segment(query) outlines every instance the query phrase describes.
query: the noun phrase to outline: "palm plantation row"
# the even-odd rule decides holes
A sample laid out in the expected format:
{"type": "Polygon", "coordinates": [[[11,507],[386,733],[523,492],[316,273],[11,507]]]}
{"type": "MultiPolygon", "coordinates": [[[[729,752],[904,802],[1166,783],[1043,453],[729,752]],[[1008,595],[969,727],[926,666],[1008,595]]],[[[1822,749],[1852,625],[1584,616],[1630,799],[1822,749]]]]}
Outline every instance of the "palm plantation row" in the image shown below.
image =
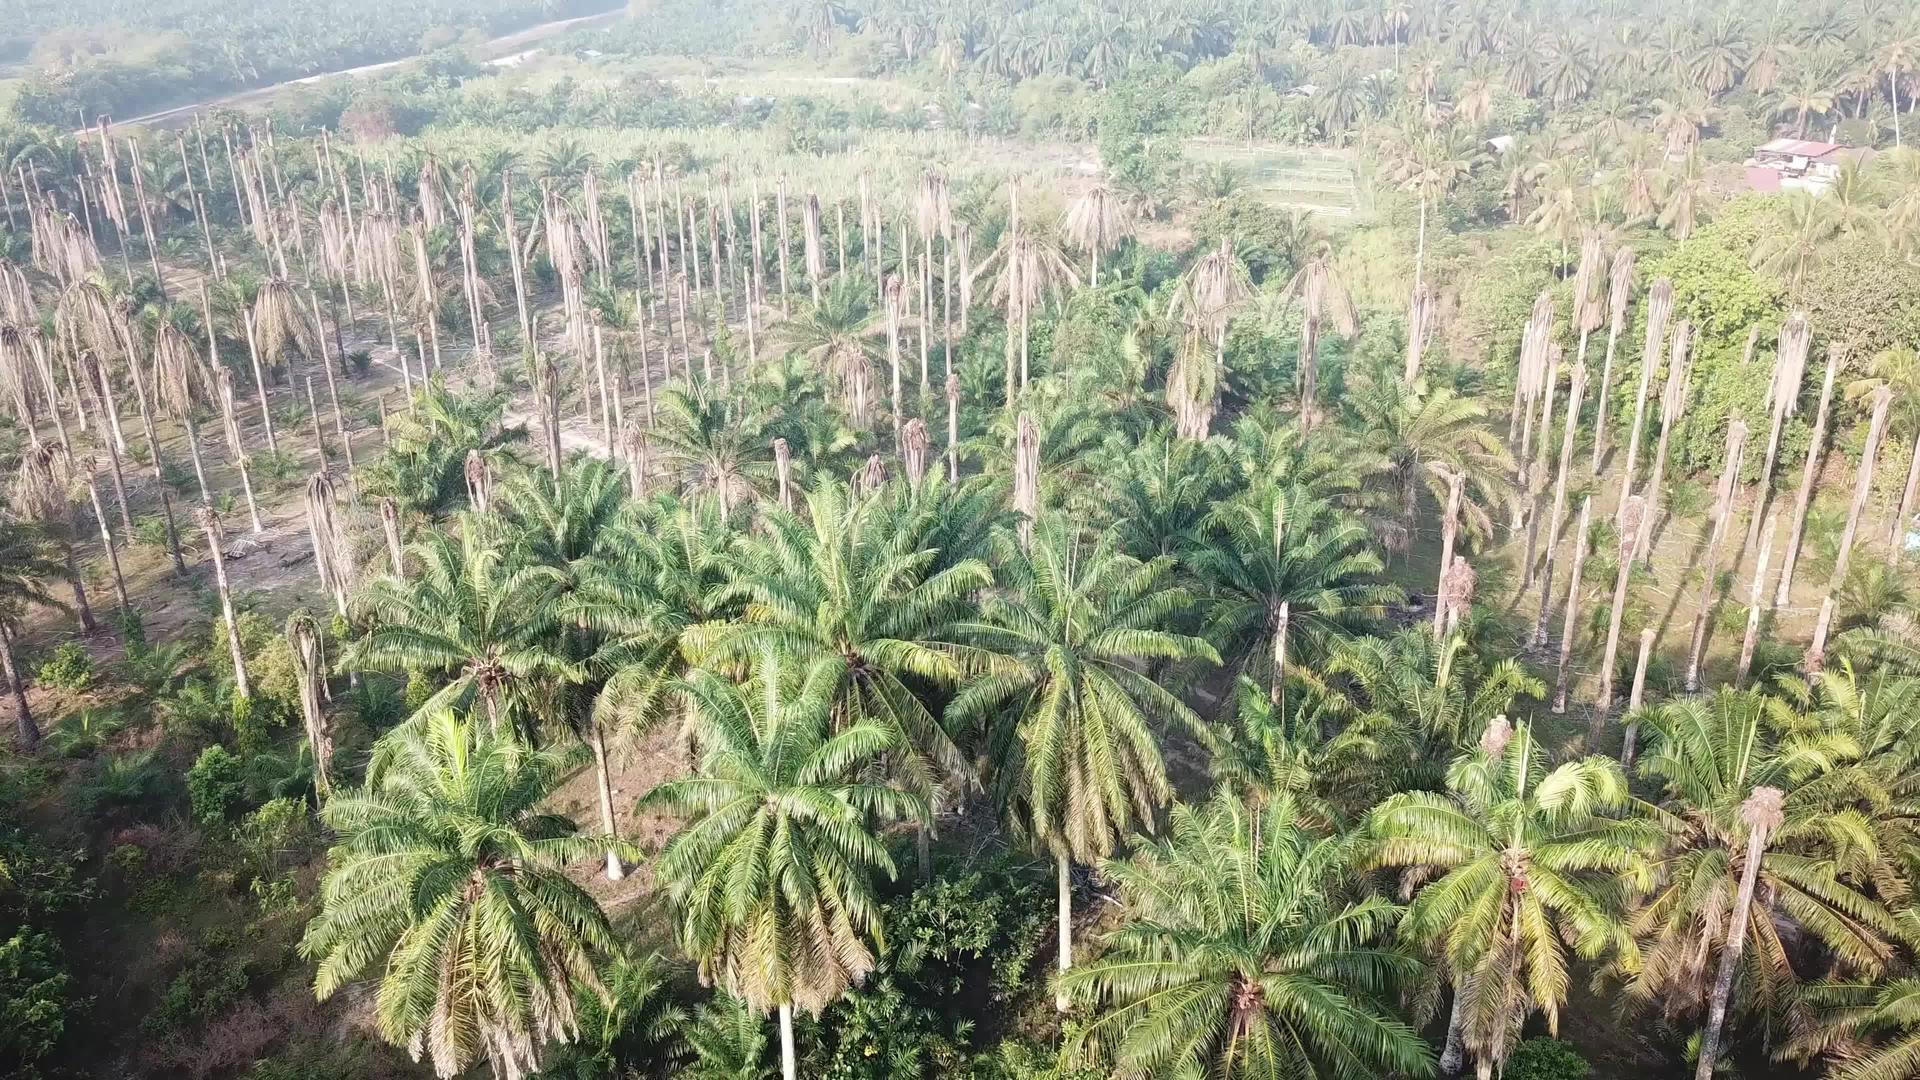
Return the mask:
{"type": "MultiPolygon", "coordinates": [[[[4,386],[22,439],[8,596],[89,610],[78,558],[96,532],[124,607],[119,557],[136,505],[155,508],[178,566],[204,531],[242,700],[251,692],[225,566],[225,523],[264,532],[251,472],[268,455],[314,450],[304,518],[331,624],[295,616],[303,717],[336,846],[306,944],[321,995],[377,977],[379,1031],[451,1076],[477,1060],[519,1076],[577,1027],[576,988],[624,950],[605,913],[564,869],[592,856],[617,878],[642,860],[671,902],[672,938],[705,980],[778,1020],[787,1074],[795,1071],[794,1020],[856,989],[885,953],[878,900],[911,843],[923,869],[948,831],[998,826],[1056,871],[1058,1002],[1091,1018],[1066,1048],[1130,1073],[1382,1075],[1498,1069],[1532,1014],[1556,1025],[1573,979],[1592,973],[1701,1040],[1704,1078],[1723,1028],[1847,1068],[1879,1023],[1899,1023],[1910,849],[1903,818],[1909,660],[1884,633],[1831,636],[1894,392],[1865,385],[1873,418],[1805,677],[1748,664],[1791,585],[1840,365],[1827,364],[1782,556],[1788,567],[1755,593],[1735,688],[1653,705],[1620,644],[1636,565],[1652,555],[1696,331],[1606,232],[1585,230],[1560,292],[1540,296],[1500,393],[1434,357],[1416,284],[1405,334],[1362,332],[1330,242],[1303,219],[1285,271],[1256,280],[1229,239],[1156,265],[1121,198],[1095,184],[1042,211],[1032,184],[957,192],[934,173],[908,191],[799,192],[776,180],[674,176],[662,168],[521,170],[384,159],[335,144],[218,128],[141,146],[102,130],[63,172],[33,162],[10,179],[26,257],[5,272],[4,386]],[[325,698],[351,675],[405,672],[426,691],[412,715],[357,760],[334,760],[325,698]],[[623,842],[609,774],[632,739],[676,734],[685,772],[642,797],[681,825],[656,857],[623,842]],[[1543,746],[1549,683],[1509,655],[1558,643],[1554,712],[1566,708],[1573,651],[1602,655],[1588,741],[1543,746]],[[376,460],[354,461],[356,352],[402,380],[376,460]],[[1514,538],[1519,620],[1478,605],[1469,552],[1504,529],[1514,538]],[[1099,867],[1125,914],[1076,967],[1075,866],[1099,867]],[[595,768],[600,821],[583,833],[548,810],[576,740],[595,768]],[[1386,574],[1439,538],[1432,605],[1408,601],[1386,574]],[[1621,669],[1634,670],[1628,763],[1601,756],[1621,669]],[[1442,983],[1451,1006],[1438,1054],[1417,1035],[1442,983]],[[1612,586],[1603,632],[1588,634],[1577,607],[1592,586],[1612,586]],[[163,154],[180,182],[146,184],[163,154]]],[[[1749,515],[1758,528],[1819,327],[1780,325],[1767,447],[1749,515]]],[[[1732,533],[1742,439],[1731,435],[1708,551],[1732,533]]],[[[1718,567],[1710,553],[1688,653],[1696,684],[1718,567]]],[[[27,697],[16,693],[22,744],[36,737],[27,697]]]]}

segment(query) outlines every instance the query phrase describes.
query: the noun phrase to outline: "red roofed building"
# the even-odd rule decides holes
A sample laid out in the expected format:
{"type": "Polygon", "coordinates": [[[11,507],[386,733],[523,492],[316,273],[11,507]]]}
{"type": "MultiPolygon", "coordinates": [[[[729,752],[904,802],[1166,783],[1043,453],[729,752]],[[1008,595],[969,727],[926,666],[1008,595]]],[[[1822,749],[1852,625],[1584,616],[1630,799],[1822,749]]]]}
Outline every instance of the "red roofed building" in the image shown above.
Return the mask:
{"type": "Polygon", "coordinates": [[[1748,183],[1753,190],[1764,192],[1779,192],[1785,190],[1808,190],[1820,195],[1831,186],[1842,165],[1861,153],[1858,149],[1833,143],[1789,138],[1777,138],[1756,148],[1745,164],[1748,183]]]}

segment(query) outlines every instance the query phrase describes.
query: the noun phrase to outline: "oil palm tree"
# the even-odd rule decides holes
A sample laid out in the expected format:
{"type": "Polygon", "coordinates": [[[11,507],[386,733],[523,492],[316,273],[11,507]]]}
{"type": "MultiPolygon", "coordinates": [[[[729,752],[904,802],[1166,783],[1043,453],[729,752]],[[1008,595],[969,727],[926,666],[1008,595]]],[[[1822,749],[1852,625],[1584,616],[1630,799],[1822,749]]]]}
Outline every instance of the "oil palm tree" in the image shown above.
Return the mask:
{"type": "Polygon", "coordinates": [[[503,469],[509,460],[511,446],[526,438],[523,427],[502,425],[507,400],[504,394],[455,392],[436,379],[412,400],[412,408],[389,418],[391,436],[386,452],[361,474],[365,495],[392,498],[405,510],[437,516],[451,513],[466,502],[465,470],[469,453],[478,450],[495,469],[503,469]]]}
{"type": "Polygon", "coordinates": [[[1506,1061],[1526,1015],[1541,1010],[1554,1033],[1567,998],[1573,955],[1589,960],[1631,948],[1623,917],[1630,896],[1649,885],[1647,859],[1658,839],[1650,823],[1625,817],[1631,803],[1625,775],[1615,761],[1597,756],[1569,761],[1549,770],[1547,755],[1526,723],[1513,728],[1500,716],[1488,725],[1479,742],[1448,768],[1445,792],[1408,792],[1392,796],[1375,809],[1371,821],[1377,865],[1417,870],[1427,881],[1413,898],[1401,931],[1410,939],[1440,950],[1453,991],[1453,1007],[1440,1072],[1453,1076],[1471,1053],[1483,1078],[1506,1061]]]}
{"type": "Polygon", "coordinates": [[[1401,593],[1378,577],[1384,567],[1362,522],[1306,489],[1262,483],[1214,507],[1204,541],[1186,560],[1188,569],[1208,591],[1204,637],[1218,644],[1232,669],[1264,680],[1276,701],[1280,699],[1288,657],[1319,660],[1333,641],[1367,629],[1401,593]]]}
{"type": "Polygon", "coordinates": [[[1712,697],[1668,702],[1649,712],[1652,741],[1639,769],[1660,786],[1659,815],[1667,836],[1654,870],[1655,886],[1630,922],[1639,956],[1626,990],[1640,999],[1657,1001],[1669,1015],[1699,1014],[1708,1010],[1729,912],[1734,902],[1748,854],[1740,808],[1757,787],[1772,787],[1784,792],[1783,821],[1771,834],[1758,867],[1759,904],[1747,926],[1741,962],[1731,982],[1734,1012],[1772,1014],[1788,1006],[1805,969],[1805,952],[1790,943],[1807,934],[1842,971],[1878,975],[1892,959],[1896,916],[1844,876],[1835,860],[1833,828],[1842,827],[1822,778],[1858,754],[1853,734],[1838,726],[1798,723],[1784,702],[1758,692],[1723,689],[1712,697]]]}
{"type": "Polygon", "coordinates": [[[571,821],[541,810],[570,770],[564,755],[529,749],[516,740],[491,737],[469,718],[444,709],[387,734],[376,746],[364,789],[335,797],[321,813],[337,836],[320,889],[320,909],[299,944],[301,955],[318,963],[314,992],[323,1001],[363,977],[378,975],[373,1021],[383,1039],[430,1057],[437,1076],[454,1077],[484,1058],[496,1077],[518,1077],[537,1069],[542,1046],[575,1035],[575,982],[597,988],[596,959],[617,953],[619,941],[600,906],[564,873],[566,864],[594,852],[599,842],[575,835],[571,821]]]}
{"type": "Polygon", "coordinates": [[[807,357],[827,380],[839,387],[847,405],[848,420],[856,427],[865,427],[874,387],[871,366],[876,356],[879,337],[888,332],[888,321],[870,302],[875,292],[871,283],[853,275],[840,274],[831,281],[818,301],[802,308],[794,317],[779,324],[773,332],[774,344],[807,357]]]}
{"type": "Polygon", "coordinates": [[[648,435],[660,463],[676,481],[678,490],[716,499],[723,508],[730,508],[763,494],[775,480],[773,453],[762,415],[733,409],[719,395],[676,388],[665,391],[661,398],[659,423],[648,435]]]}
{"type": "Polygon", "coordinates": [[[1788,1056],[1803,1059],[1826,1054],[1831,1063],[1823,1075],[1833,1080],[1902,1080],[1913,1075],[1913,1062],[1920,1057],[1920,1026],[1915,1023],[1920,1004],[1920,978],[1906,977],[1892,980],[1836,980],[1809,985],[1802,996],[1814,1018],[1805,1031],[1798,1033],[1787,1049],[1788,1056]]]}
{"type": "Polygon", "coordinates": [[[348,648],[341,662],[349,668],[430,672],[449,679],[414,714],[427,715],[458,703],[477,700],[494,732],[504,723],[530,728],[551,712],[552,690],[561,683],[578,680],[582,672],[556,647],[565,579],[557,568],[521,560],[484,516],[471,514],[462,519],[456,535],[432,531],[411,547],[419,570],[405,580],[390,575],[375,579],[361,595],[361,603],[375,618],[371,630],[348,648]]]}
{"type": "Polygon", "coordinates": [[[849,665],[835,712],[848,722],[869,723],[887,732],[894,745],[894,766],[910,790],[928,798],[938,782],[968,777],[967,761],[922,695],[922,686],[951,687],[981,666],[987,655],[956,640],[953,624],[971,614],[970,597],[992,581],[985,562],[973,558],[936,568],[939,555],[914,529],[906,529],[882,497],[862,497],[849,486],[830,485],[810,494],[805,515],[772,514],[763,523],[764,535],[747,544],[730,570],[729,594],[744,604],[742,618],[690,628],[683,638],[695,663],[726,666],[745,662],[770,645],[800,660],[840,657],[849,665]]]}
{"type": "Polygon", "coordinates": [[[1486,423],[1485,405],[1450,388],[1417,379],[1411,387],[1382,368],[1352,385],[1348,402],[1360,427],[1362,445],[1384,463],[1384,478],[1399,497],[1398,526],[1389,536],[1393,550],[1407,550],[1417,521],[1418,497],[1423,487],[1437,503],[1446,504],[1452,475],[1463,477],[1462,521],[1471,537],[1486,538],[1492,534],[1493,512],[1510,507],[1519,494],[1512,481],[1516,466],[1511,452],[1486,423]]]}
{"type": "Polygon", "coordinates": [[[1311,828],[1290,798],[1279,797],[1255,809],[1224,791],[1203,806],[1175,805],[1167,839],[1146,841],[1130,859],[1105,861],[1101,873],[1116,890],[1125,920],[1097,961],[1060,977],[1068,997],[1093,1005],[1098,1015],[1074,1038],[1075,1049],[1112,1062],[1117,1076],[1204,1076],[1235,1080],[1289,1076],[1352,1079],[1390,1075],[1425,1075],[1432,1070],[1432,1050],[1392,1008],[1395,989],[1418,975],[1420,962],[1389,943],[1402,910],[1388,899],[1355,890],[1355,873],[1364,856],[1364,836],[1327,837],[1311,828]]]}
{"type": "Polygon", "coordinates": [[[1154,724],[1172,722],[1199,733],[1199,717],[1146,673],[1149,665],[1167,661],[1219,661],[1218,653],[1205,640],[1169,631],[1173,617],[1190,603],[1185,591],[1169,584],[1171,560],[1140,561],[1119,553],[1110,534],[1087,539],[1072,525],[1050,515],[1038,523],[1029,549],[1004,532],[996,540],[1003,587],[982,595],[980,619],[959,627],[973,642],[1009,661],[969,683],[948,707],[949,723],[986,730],[994,793],[1018,831],[1057,860],[1060,970],[1071,967],[1071,865],[1105,859],[1135,821],[1145,821],[1172,796],[1154,724]]]}
{"type": "Polygon", "coordinates": [[[791,1080],[797,1073],[792,1020],[795,1007],[816,1014],[866,976],[882,943],[876,874],[895,875],[895,865],[874,829],[890,821],[926,819],[926,803],[910,793],[861,779],[897,746],[890,730],[870,722],[835,723],[835,703],[851,670],[845,657],[804,657],[767,640],[747,658],[744,681],[738,684],[710,670],[695,671],[681,687],[691,706],[703,753],[696,775],[660,784],[642,797],[640,806],[682,812],[690,818],[666,845],[654,867],[676,911],[680,943],[705,980],[736,996],[758,1013],[779,1013],[784,1076],[791,1080]]]}

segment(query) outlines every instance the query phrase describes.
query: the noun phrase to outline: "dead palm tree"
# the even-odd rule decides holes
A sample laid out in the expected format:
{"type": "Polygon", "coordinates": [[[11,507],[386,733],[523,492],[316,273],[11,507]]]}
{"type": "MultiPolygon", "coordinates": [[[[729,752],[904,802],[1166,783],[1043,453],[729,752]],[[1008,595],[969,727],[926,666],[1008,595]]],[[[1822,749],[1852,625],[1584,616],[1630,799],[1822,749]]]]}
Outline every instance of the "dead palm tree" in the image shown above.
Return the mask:
{"type": "Polygon", "coordinates": [[[1651,537],[1658,518],[1667,462],[1673,429],[1682,419],[1686,403],[1691,327],[1688,321],[1682,320],[1675,326],[1668,364],[1667,379],[1661,401],[1661,429],[1652,471],[1646,491],[1647,505],[1638,533],[1634,557],[1650,561],[1651,537]]]}
{"type": "Polygon", "coordinates": [[[1631,300],[1636,257],[1632,248],[1623,246],[1615,251],[1610,268],[1608,298],[1609,330],[1598,397],[1591,470],[1593,476],[1598,477],[1607,439],[1607,412],[1610,401],[1613,369],[1618,339],[1626,323],[1627,310],[1631,300]]]}
{"type": "Polygon", "coordinates": [[[1617,523],[1622,514],[1626,498],[1633,490],[1636,466],[1644,427],[1646,403],[1652,373],[1657,366],[1664,346],[1667,323],[1671,315],[1673,303],[1673,286],[1669,279],[1662,278],[1654,282],[1648,297],[1646,334],[1643,346],[1634,415],[1627,446],[1627,459],[1624,467],[1614,516],[1617,523]]]}
{"type": "Polygon", "coordinates": [[[1770,417],[1770,429],[1762,469],[1756,481],[1746,546],[1751,549],[1757,541],[1763,514],[1772,492],[1771,480],[1786,419],[1798,414],[1800,390],[1804,376],[1811,335],[1810,326],[1804,312],[1794,312],[1782,325],[1779,332],[1775,362],[1765,401],[1770,417]]]}
{"type": "Polygon", "coordinates": [[[1168,321],[1185,324],[1187,332],[1179,346],[1168,379],[1166,395],[1175,414],[1177,433],[1184,439],[1205,440],[1217,405],[1227,331],[1233,319],[1252,292],[1250,274],[1235,252],[1230,239],[1223,237],[1218,246],[1195,261],[1181,277],[1169,301],[1168,321]]]}
{"type": "Polygon", "coordinates": [[[1330,320],[1333,328],[1344,337],[1351,337],[1357,332],[1357,315],[1346,283],[1334,264],[1334,251],[1330,241],[1322,239],[1284,287],[1282,296],[1287,301],[1299,299],[1303,315],[1297,366],[1302,425],[1310,428],[1317,418],[1318,338],[1323,322],[1330,320]]]}
{"type": "Polygon", "coordinates": [[[1072,198],[1063,220],[1063,230],[1069,242],[1088,255],[1090,262],[1090,283],[1096,288],[1099,283],[1099,267],[1101,255],[1117,249],[1132,233],[1132,222],[1124,201],[1115,191],[1103,184],[1096,184],[1072,198]]]}
{"type": "Polygon", "coordinates": [[[1836,595],[1845,583],[1851,552],[1871,488],[1879,451],[1885,431],[1892,394],[1891,385],[1882,383],[1873,390],[1873,408],[1867,436],[1857,473],[1853,496],[1835,559],[1833,573],[1821,606],[1811,642],[1806,655],[1806,666],[1810,676],[1817,676],[1824,664],[1824,652],[1834,613],[1836,595]]]}
{"type": "Polygon", "coordinates": [[[1010,185],[1011,216],[1009,228],[999,247],[975,271],[980,275],[997,272],[991,296],[1005,311],[1009,329],[1007,353],[1007,403],[1010,408],[1029,381],[1030,320],[1033,310],[1080,283],[1073,267],[1052,237],[1019,227],[1017,183],[1010,185]],[[1016,325],[1018,341],[1017,368],[1015,350],[1016,325]]]}
{"type": "Polygon", "coordinates": [[[1814,425],[1807,448],[1800,484],[1796,496],[1787,544],[1783,552],[1781,575],[1774,597],[1774,608],[1784,606],[1787,602],[1797,563],[1813,489],[1824,452],[1835,380],[1842,363],[1842,354],[1838,346],[1830,346],[1827,365],[1814,425]]]}
{"type": "Polygon", "coordinates": [[[1685,687],[1688,694],[1699,690],[1699,676],[1706,636],[1708,618],[1717,589],[1719,574],[1719,551],[1727,531],[1732,510],[1732,495],[1744,457],[1748,428],[1743,421],[1730,416],[1726,438],[1726,455],[1722,474],[1717,485],[1707,548],[1703,560],[1703,577],[1701,593],[1693,625],[1685,687]]]}

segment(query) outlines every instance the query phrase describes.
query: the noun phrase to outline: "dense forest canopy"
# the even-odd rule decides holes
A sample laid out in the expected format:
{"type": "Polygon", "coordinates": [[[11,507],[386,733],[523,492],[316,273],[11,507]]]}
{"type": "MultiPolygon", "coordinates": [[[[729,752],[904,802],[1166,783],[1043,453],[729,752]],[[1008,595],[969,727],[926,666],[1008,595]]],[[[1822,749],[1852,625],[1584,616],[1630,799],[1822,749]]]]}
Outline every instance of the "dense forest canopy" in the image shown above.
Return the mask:
{"type": "Polygon", "coordinates": [[[1087,1080],[1106,1078],[1918,1078],[1915,777],[1920,751],[1920,339],[1920,22],[1899,6],[1573,3],[748,3],[182,4],[98,2],[12,11],[0,59],[0,1074],[334,1080],[375,1077],[1087,1080]]]}

